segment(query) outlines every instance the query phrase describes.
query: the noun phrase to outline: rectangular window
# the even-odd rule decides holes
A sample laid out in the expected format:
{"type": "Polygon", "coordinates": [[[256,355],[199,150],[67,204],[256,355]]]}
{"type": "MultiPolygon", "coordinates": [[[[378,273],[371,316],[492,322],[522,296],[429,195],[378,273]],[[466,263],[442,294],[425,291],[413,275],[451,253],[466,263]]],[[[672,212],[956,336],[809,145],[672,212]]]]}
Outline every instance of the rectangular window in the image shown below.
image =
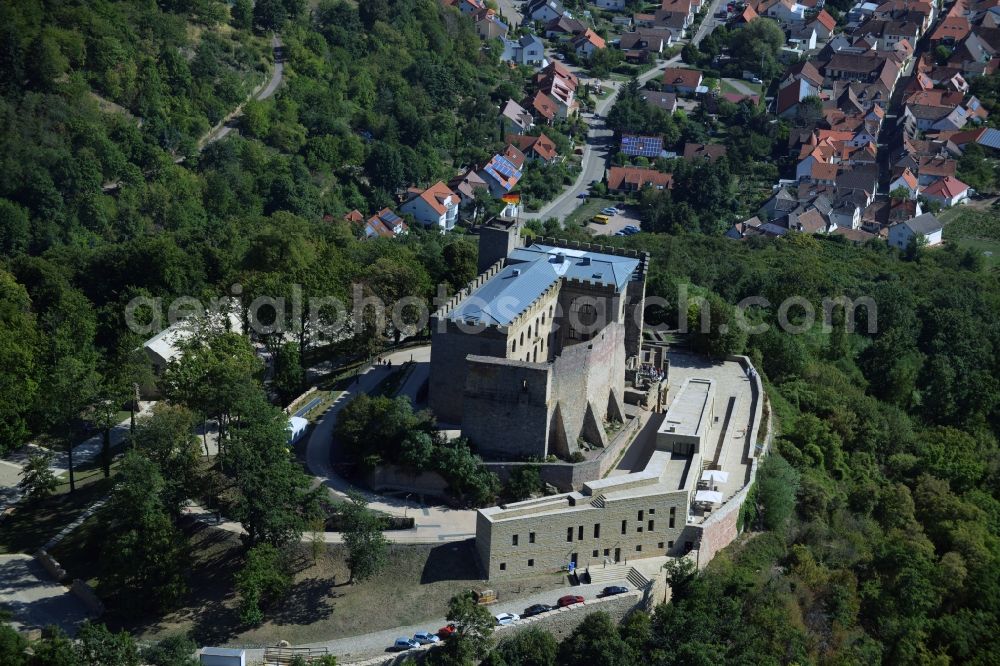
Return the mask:
{"type": "Polygon", "coordinates": [[[595,539],[600,538],[600,524],[598,523],[599,524],[594,524],[594,530],[593,535],[595,539]]]}
{"type": "Polygon", "coordinates": [[[599,555],[599,551],[597,550],[593,550],[592,555],[592,557],[597,558],[599,555]]]}
{"type": "Polygon", "coordinates": [[[674,545],[674,541],[668,541],[668,549],[672,549],[674,545]]]}
{"type": "Polygon", "coordinates": [[[664,542],[659,542],[658,545],[658,549],[662,549],[661,550],[664,548],[664,542]]]}
{"type": "Polygon", "coordinates": [[[621,524],[621,533],[626,535],[627,531],[627,521],[623,520],[621,524]]]}
{"type": "Polygon", "coordinates": [[[529,543],[535,543],[535,534],[534,532],[530,532],[529,535],[529,543]]]}
{"type": "Polygon", "coordinates": [[[642,547],[641,544],[636,546],[635,548],[636,552],[640,552],[642,551],[642,547]]]}
{"type": "Polygon", "coordinates": [[[641,522],[643,520],[643,516],[644,514],[643,510],[639,510],[637,520],[641,522]]]}
{"type": "Polygon", "coordinates": [[[651,532],[654,531],[654,520],[650,519],[647,526],[647,530],[651,532]]]}
{"type": "Polygon", "coordinates": [[[514,546],[518,546],[518,542],[519,538],[517,534],[512,535],[512,545],[514,546]]]}
{"type": "Polygon", "coordinates": [[[572,542],[573,540],[573,528],[568,526],[567,531],[567,542],[572,542]]]}
{"type": "Polygon", "coordinates": [[[580,525],[578,528],[578,540],[582,540],[584,537],[584,526],[580,525]]]}
{"type": "Polygon", "coordinates": [[[611,549],[607,548],[605,550],[604,548],[603,555],[606,557],[610,555],[610,550],[611,549]]]}
{"type": "Polygon", "coordinates": [[[648,510],[648,514],[650,515],[654,515],[655,513],[655,509],[652,508],[648,510]]]}
{"type": "Polygon", "coordinates": [[[506,564],[505,562],[501,562],[499,566],[500,570],[502,571],[506,570],[506,564]]]}
{"type": "Polygon", "coordinates": [[[671,507],[670,509],[669,524],[669,528],[675,528],[675,521],[676,507],[671,507]]]}
{"type": "Polygon", "coordinates": [[[637,533],[641,533],[643,532],[643,528],[641,525],[637,527],[637,533]]]}
{"type": "Polygon", "coordinates": [[[527,563],[529,567],[533,567],[534,565],[534,560],[529,558],[527,563]]]}

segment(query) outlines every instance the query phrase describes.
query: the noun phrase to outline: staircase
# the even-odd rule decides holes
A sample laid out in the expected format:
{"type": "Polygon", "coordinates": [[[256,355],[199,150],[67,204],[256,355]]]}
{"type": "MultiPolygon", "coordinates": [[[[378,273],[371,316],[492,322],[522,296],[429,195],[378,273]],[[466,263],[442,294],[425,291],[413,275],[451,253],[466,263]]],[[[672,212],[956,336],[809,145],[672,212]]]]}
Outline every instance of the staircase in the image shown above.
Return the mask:
{"type": "Polygon", "coordinates": [[[611,584],[626,581],[635,589],[642,589],[650,582],[645,576],[629,564],[608,562],[604,564],[592,565],[587,568],[587,575],[591,584],[611,584]]]}

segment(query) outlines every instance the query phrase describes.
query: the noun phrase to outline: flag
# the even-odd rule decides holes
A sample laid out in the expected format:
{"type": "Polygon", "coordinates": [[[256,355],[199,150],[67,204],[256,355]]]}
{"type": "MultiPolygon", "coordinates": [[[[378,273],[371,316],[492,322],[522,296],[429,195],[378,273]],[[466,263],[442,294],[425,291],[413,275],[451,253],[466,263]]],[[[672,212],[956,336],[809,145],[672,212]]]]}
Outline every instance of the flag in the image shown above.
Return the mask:
{"type": "Polygon", "coordinates": [[[519,193],[509,193],[502,196],[502,201],[506,203],[513,204],[518,204],[521,198],[519,193]]]}

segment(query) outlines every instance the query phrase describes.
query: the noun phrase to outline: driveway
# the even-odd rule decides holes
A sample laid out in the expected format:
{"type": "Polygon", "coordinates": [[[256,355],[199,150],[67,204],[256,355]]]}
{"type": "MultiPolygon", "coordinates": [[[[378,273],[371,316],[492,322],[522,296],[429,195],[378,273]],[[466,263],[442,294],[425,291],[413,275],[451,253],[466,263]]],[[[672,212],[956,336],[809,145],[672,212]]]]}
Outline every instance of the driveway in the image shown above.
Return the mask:
{"type": "Polygon", "coordinates": [[[9,611],[12,615],[10,623],[18,631],[41,629],[55,624],[70,635],[74,635],[78,626],[91,615],[81,601],[60,584],[53,582],[42,566],[28,554],[0,555],[0,608],[9,611]]]}
{"type": "MultiPolygon", "coordinates": [[[[614,92],[595,106],[595,116],[589,119],[590,128],[588,132],[581,163],[581,170],[574,184],[535,213],[525,213],[522,217],[526,220],[543,220],[553,217],[562,220],[578,206],[581,201],[577,196],[588,189],[591,182],[603,180],[613,145],[613,131],[607,128],[603,118],[613,105],[622,83],[615,80],[612,84],[615,88],[614,92]]],[[[662,76],[663,69],[680,61],[680,56],[678,55],[641,75],[638,80],[641,85],[658,76],[662,76]]]]}

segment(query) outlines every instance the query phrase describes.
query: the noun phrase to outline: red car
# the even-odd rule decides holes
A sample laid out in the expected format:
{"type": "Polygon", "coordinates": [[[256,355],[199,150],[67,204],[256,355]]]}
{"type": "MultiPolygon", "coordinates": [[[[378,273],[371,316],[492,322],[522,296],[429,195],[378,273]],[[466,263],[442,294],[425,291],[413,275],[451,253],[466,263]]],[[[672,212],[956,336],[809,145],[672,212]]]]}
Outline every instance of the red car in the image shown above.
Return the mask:
{"type": "Polygon", "coordinates": [[[456,630],[456,626],[453,624],[449,624],[438,630],[437,635],[443,640],[448,638],[455,634],[456,630]]]}
{"type": "Polygon", "coordinates": [[[561,608],[569,606],[575,604],[584,602],[584,597],[577,595],[567,595],[560,598],[557,603],[557,606],[561,608]]]}

